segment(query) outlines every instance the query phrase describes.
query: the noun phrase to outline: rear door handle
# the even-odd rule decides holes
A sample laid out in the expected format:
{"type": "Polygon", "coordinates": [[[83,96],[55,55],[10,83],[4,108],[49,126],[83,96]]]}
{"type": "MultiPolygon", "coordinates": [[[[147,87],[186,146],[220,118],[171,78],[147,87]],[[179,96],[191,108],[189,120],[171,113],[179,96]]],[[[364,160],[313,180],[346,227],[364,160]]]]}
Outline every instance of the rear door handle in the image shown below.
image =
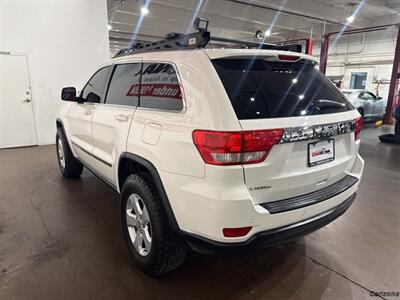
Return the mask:
{"type": "Polygon", "coordinates": [[[117,121],[122,122],[127,122],[129,120],[129,116],[127,115],[119,114],[121,115],[116,115],[115,118],[117,121]]]}
{"type": "Polygon", "coordinates": [[[91,111],[90,110],[86,110],[82,113],[84,113],[84,115],[89,116],[87,115],[91,115],[91,111]]]}

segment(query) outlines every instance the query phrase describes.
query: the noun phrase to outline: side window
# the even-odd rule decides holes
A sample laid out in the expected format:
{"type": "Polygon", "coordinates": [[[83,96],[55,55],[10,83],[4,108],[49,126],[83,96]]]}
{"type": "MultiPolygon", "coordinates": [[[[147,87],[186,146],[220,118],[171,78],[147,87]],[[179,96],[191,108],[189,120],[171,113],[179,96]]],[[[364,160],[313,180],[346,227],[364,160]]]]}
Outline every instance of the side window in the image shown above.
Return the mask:
{"type": "Polygon", "coordinates": [[[369,100],[377,100],[376,96],[374,94],[367,92],[369,93],[365,93],[367,96],[369,100]]]}
{"type": "Polygon", "coordinates": [[[364,100],[375,100],[375,97],[371,94],[367,92],[363,92],[360,94],[360,98],[364,100]]]}
{"type": "Polygon", "coordinates": [[[143,107],[170,110],[182,110],[183,106],[182,93],[176,71],[173,65],[166,63],[143,63],[143,67],[141,81],[140,106],[143,107]]]}
{"type": "Polygon", "coordinates": [[[117,65],[112,76],[105,103],[108,104],[113,104],[131,106],[138,106],[138,96],[140,76],[141,64],[139,63],[133,63],[131,64],[125,64],[117,65]]]}
{"type": "Polygon", "coordinates": [[[108,81],[109,73],[111,69],[111,67],[105,67],[96,72],[89,81],[86,85],[81,94],[81,96],[84,100],[86,102],[100,103],[104,100],[103,98],[108,81]]]}

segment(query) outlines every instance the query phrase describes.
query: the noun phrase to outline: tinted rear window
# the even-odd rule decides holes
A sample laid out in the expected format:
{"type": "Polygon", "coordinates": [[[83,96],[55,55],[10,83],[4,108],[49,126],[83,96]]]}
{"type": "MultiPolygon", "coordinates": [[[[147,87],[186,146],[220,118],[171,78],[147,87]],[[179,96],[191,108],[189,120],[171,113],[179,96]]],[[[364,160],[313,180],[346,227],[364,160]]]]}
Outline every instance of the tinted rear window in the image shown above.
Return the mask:
{"type": "Polygon", "coordinates": [[[313,63],[308,61],[294,62],[273,62],[260,59],[217,59],[212,61],[230,99],[238,119],[274,118],[324,114],[343,112],[353,109],[352,105],[340,92],[320,71],[316,69],[313,63]]]}
{"type": "Polygon", "coordinates": [[[173,65],[165,63],[144,63],[141,79],[141,83],[140,106],[143,107],[154,108],[168,110],[183,110],[183,103],[181,90],[176,71],[173,65]]]}

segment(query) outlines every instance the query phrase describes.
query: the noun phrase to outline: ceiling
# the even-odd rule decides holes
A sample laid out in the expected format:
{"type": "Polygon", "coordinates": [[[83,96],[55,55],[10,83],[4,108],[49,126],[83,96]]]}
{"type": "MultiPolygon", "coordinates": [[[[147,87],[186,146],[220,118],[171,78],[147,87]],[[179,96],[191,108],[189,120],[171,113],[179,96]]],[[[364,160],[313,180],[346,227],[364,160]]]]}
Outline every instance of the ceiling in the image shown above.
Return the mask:
{"type": "Polygon", "coordinates": [[[249,41],[256,41],[255,34],[257,30],[265,31],[269,29],[272,34],[265,39],[268,43],[309,37],[312,35],[315,39],[324,33],[342,30],[344,26],[348,29],[383,25],[396,23],[400,23],[400,0],[394,0],[254,0],[131,0],[108,0],[108,11],[110,28],[110,49],[112,54],[123,48],[127,48],[131,41],[139,42],[159,40],[168,32],[193,32],[192,22],[196,16],[207,18],[210,22],[209,26],[212,36],[249,41]],[[140,9],[146,2],[149,12],[146,16],[142,16],[140,9]],[[346,18],[352,14],[356,16],[354,22],[347,24],[346,18]]]}

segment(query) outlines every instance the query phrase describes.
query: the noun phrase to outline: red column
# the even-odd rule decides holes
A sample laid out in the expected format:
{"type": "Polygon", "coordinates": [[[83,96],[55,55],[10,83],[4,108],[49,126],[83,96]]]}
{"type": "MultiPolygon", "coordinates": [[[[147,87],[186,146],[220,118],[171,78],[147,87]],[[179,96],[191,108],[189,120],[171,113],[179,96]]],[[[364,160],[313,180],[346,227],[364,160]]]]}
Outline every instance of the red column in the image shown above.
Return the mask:
{"type": "Polygon", "coordinates": [[[398,28],[397,40],[396,45],[394,58],[391,78],[389,92],[388,100],[386,109],[386,113],[385,117],[384,124],[392,124],[392,114],[395,102],[395,98],[398,93],[396,89],[397,83],[397,77],[399,72],[400,58],[400,28],[398,28]]]}
{"type": "Polygon", "coordinates": [[[321,72],[325,74],[326,73],[327,59],[328,57],[329,41],[330,36],[328,35],[324,35],[321,42],[320,59],[320,65],[319,67],[321,72]]]}
{"type": "Polygon", "coordinates": [[[313,39],[309,38],[311,39],[306,39],[306,47],[305,51],[306,49],[305,53],[309,55],[312,55],[313,47],[313,39]]]}

